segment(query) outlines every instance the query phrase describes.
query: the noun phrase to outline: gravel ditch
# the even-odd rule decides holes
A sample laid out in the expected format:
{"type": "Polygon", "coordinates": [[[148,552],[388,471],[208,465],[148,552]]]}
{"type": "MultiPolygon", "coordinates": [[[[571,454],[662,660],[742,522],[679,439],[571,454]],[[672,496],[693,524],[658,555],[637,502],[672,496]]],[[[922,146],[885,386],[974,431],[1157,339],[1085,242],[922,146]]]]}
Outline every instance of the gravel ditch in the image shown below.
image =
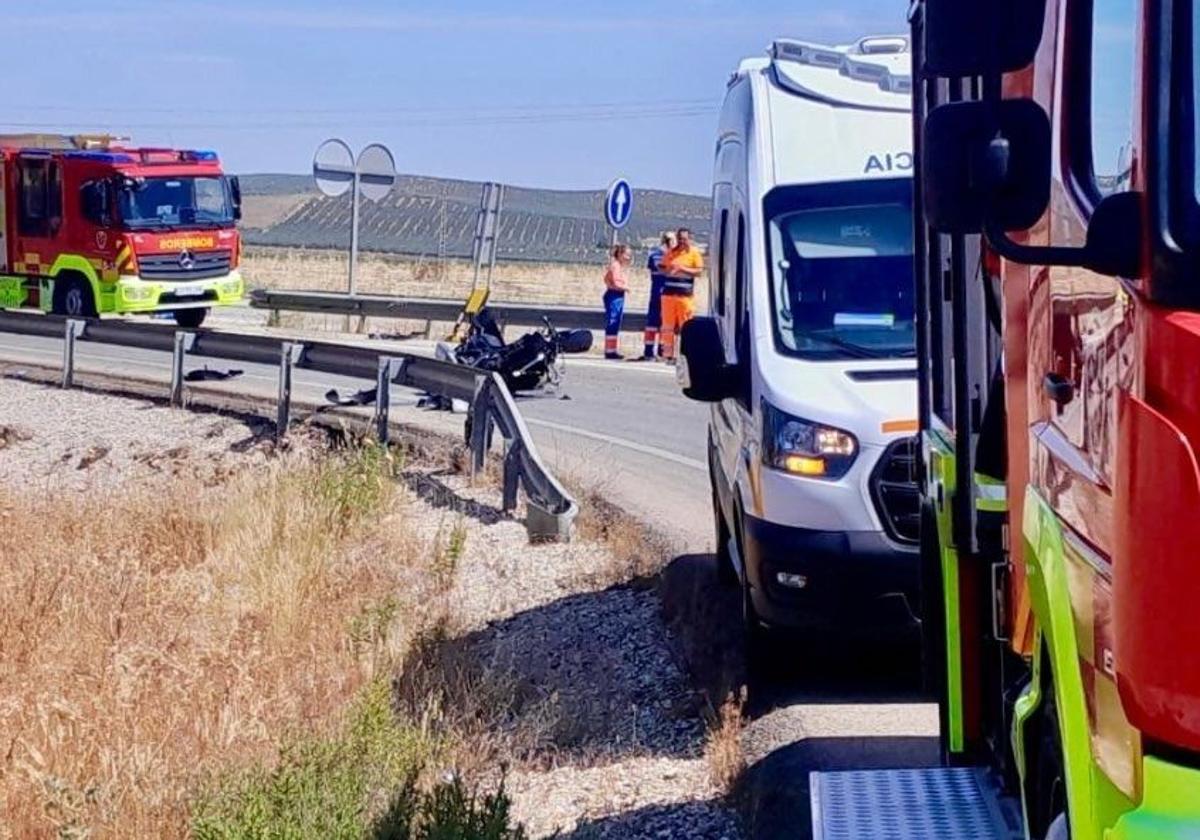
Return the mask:
{"type": "Polygon", "coordinates": [[[41,384],[0,377],[0,486],[31,491],[80,493],[130,483],[144,484],[189,479],[203,486],[216,486],[240,471],[264,465],[274,449],[269,422],[217,414],[176,411],[153,401],[121,398],[78,390],[65,390],[41,384]]]}
{"type": "MultiPolygon", "coordinates": [[[[489,736],[516,749],[506,780],[516,815],[533,837],[592,838],[729,838],[742,837],[737,817],[709,780],[701,702],[683,670],[653,582],[634,580],[634,570],[622,568],[605,545],[580,539],[568,545],[530,545],[522,524],[497,511],[498,493],[492,486],[473,486],[461,476],[416,463],[405,475],[417,518],[414,536],[433,546],[456,545],[448,554],[444,653],[480,673],[504,674],[516,689],[516,700],[489,720],[489,736]]],[[[176,411],[156,403],[0,378],[0,485],[10,492],[85,493],[130,483],[174,482],[182,478],[213,487],[241,471],[263,467],[274,454],[270,423],[214,413],[176,411]]],[[[293,447],[317,442],[297,435],[293,447]]]]}
{"type": "Polygon", "coordinates": [[[516,814],[534,837],[587,838],[695,838],[699,840],[742,837],[737,819],[711,782],[703,753],[706,735],[700,696],[689,683],[665,622],[655,582],[632,579],[635,571],[622,568],[605,545],[579,540],[567,545],[530,545],[522,524],[504,517],[494,507],[495,489],[472,485],[459,475],[415,471],[409,475],[410,487],[442,514],[425,527],[445,530],[453,521],[488,525],[481,529],[472,525],[448,595],[453,629],[443,655],[491,674],[504,674],[519,687],[519,703],[492,722],[493,736],[516,743],[520,757],[506,778],[516,814]]]}

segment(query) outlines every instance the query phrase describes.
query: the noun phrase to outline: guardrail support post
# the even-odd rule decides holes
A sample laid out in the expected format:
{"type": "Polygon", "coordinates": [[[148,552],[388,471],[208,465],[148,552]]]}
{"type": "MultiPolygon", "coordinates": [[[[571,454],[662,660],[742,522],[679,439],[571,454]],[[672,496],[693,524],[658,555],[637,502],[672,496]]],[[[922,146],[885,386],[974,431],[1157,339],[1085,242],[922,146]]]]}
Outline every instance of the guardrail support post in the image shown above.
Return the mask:
{"type": "Polygon", "coordinates": [[[404,359],[382,356],[378,360],[379,365],[377,379],[374,422],[378,441],[385,445],[389,443],[390,434],[389,427],[389,417],[391,397],[391,384],[402,375],[405,363],[404,359]]]}
{"type": "Polygon", "coordinates": [[[275,436],[277,441],[284,439],[287,435],[290,424],[290,407],[292,387],[292,376],[294,365],[300,360],[304,347],[303,343],[285,342],[281,346],[279,375],[278,380],[277,415],[275,436]]]}
{"type": "Polygon", "coordinates": [[[493,421],[490,404],[491,394],[491,380],[489,375],[477,379],[475,391],[470,407],[471,429],[471,476],[473,477],[485,467],[488,450],[490,445],[493,421]]]}
{"type": "Polygon", "coordinates": [[[503,500],[502,507],[504,512],[510,512],[516,509],[518,502],[518,492],[521,480],[522,444],[519,438],[509,441],[503,464],[503,500]]]}
{"type": "Polygon", "coordinates": [[[61,388],[68,389],[73,387],[74,381],[75,355],[76,339],[82,335],[86,326],[86,321],[75,319],[68,319],[65,324],[61,388]]]}
{"type": "Polygon", "coordinates": [[[184,361],[186,354],[192,349],[197,334],[191,332],[175,331],[174,336],[171,382],[169,404],[175,407],[184,407],[184,361]]]}

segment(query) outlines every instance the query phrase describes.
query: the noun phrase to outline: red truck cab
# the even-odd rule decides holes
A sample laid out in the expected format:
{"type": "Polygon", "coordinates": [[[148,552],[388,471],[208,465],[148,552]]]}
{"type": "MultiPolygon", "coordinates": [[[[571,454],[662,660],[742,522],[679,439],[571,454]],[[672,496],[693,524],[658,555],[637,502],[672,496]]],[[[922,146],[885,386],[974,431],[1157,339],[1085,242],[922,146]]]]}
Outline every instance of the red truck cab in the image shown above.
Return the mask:
{"type": "Polygon", "coordinates": [[[108,137],[0,136],[0,308],[30,307],[73,317],[169,311],[181,326],[199,326],[211,307],[238,303],[245,292],[239,268],[242,244],[235,224],[240,217],[240,192],[237,179],[224,175],[216,152],[127,147],[108,137]]]}

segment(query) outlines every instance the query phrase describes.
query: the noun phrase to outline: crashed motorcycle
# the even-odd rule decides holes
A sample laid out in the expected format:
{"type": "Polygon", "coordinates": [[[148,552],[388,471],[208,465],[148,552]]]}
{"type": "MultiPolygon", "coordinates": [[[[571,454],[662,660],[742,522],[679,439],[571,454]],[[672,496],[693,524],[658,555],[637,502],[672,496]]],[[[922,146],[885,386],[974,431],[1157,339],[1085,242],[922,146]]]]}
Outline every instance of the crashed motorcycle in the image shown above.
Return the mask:
{"type": "Polygon", "coordinates": [[[586,329],[557,330],[548,318],[543,317],[544,328],[526,334],[510,343],[505,342],[502,331],[489,311],[485,308],[472,318],[468,332],[451,352],[455,361],[468,366],[498,373],[512,393],[531,391],[560,384],[564,372],[562,355],[588,352],[592,345],[593,335],[586,329]]]}

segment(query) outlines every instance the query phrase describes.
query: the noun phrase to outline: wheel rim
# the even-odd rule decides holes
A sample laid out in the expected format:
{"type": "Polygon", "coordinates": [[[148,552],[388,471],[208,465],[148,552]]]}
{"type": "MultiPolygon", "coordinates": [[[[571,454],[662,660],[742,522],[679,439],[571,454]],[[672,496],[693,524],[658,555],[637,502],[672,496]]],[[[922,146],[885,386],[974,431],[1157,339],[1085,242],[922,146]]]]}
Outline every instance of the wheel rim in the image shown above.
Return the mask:
{"type": "Polygon", "coordinates": [[[64,299],[65,309],[68,315],[81,315],[83,312],[83,297],[82,290],[77,287],[71,287],[66,292],[64,299]]]}

